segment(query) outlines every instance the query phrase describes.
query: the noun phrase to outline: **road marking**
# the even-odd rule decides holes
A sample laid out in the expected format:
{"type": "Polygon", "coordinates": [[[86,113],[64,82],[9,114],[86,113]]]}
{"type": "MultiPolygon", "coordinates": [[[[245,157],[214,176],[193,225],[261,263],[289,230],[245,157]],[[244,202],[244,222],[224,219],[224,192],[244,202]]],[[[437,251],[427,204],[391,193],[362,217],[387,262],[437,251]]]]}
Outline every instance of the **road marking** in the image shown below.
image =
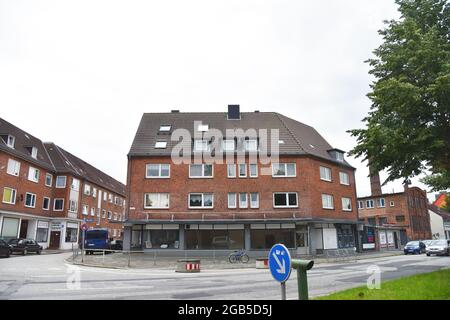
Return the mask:
{"type": "Polygon", "coordinates": [[[60,288],[52,289],[52,291],[70,291],[74,292],[86,290],[117,290],[136,289],[150,289],[155,287],[153,286],[130,286],[126,287],[122,286],[118,286],[116,287],[81,287],[78,289],[60,288]]]}

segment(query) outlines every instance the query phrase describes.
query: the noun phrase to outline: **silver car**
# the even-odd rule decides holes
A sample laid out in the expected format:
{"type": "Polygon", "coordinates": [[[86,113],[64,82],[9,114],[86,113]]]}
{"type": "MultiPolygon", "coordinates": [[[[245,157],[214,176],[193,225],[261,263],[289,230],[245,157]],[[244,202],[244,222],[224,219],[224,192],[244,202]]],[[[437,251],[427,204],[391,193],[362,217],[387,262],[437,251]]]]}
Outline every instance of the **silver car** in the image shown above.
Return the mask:
{"type": "Polygon", "coordinates": [[[426,249],[426,254],[427,256],[431,256],[432,254],[441,255],[450,255],[450,240],[447,240],[444,239],[440,240],[436,240],[431,243],[426,249]]]}

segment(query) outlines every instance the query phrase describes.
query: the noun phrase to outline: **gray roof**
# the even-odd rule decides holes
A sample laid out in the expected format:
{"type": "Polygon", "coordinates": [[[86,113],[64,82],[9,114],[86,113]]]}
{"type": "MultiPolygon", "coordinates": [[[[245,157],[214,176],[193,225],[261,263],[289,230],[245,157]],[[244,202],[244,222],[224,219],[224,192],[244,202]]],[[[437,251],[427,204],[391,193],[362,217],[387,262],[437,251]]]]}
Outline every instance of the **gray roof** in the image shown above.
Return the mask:
{"type": "MultiPolygon", "coordinates": [[[[314,128],[275,112],[241,112],[241,120],[227,120],[227,112],[195,113],[172,112],[170,113],[144,113],[141,120],[128,156],[170,156],[174,146],[178,144],[178,141],[171,141],[171,134],[163,134],[159,133],[160,125],[172,125],[171,132],[178,129],[187,129],[193,138],[194,136],[194,121],[200,121],[204,124],[208,124],[210,129],[218,129],[225,135],[227,129],[233,129],[240,128],[244,130],[253,129],[257,131],[261,129],[267,129],[267,133],[270,134],[270,129],[279,129],[279,139],[285,142],[279,145],[279,151],[280,155],[310,155],[335,162],[337,162],[328,151],[334,149],[314,128]],[[164,150],[155,148],[156,141],[167,141],[167,146],[164,150]]],[[[346,161],[338,163],[351,167],[346,161]]],[[[270,152],[270,140],[267,148],[270,152]]]]}
{"type": "Polygon", "coordinates": [[[11,135],[15,137],[15,145],[13,149],[7,146],[3,139],[0,139],[0,150],[41,167],[55,174],[62,173],[69,173],[101,186],[106,189],[119,194],[125,196],[125,185],[89,164],[59,147],[53,143],[46,143],[6,121],[0,118],[0,135],[11,135]],[[33,158],[26,147],[36,147],[38,150],[37,159],[33,158]]]}

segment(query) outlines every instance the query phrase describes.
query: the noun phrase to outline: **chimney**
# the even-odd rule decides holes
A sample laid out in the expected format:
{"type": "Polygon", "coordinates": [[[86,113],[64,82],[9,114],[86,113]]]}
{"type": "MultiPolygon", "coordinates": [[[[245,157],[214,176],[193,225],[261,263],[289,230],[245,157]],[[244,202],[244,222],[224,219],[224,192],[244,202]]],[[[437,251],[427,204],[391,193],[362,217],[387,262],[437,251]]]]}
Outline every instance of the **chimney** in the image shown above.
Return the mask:
{"type": "Polygon", "coordinates": [[[369,165],[370,177],[371,191],[371,195],[373,196],[377,196],[382,194],[380,179],[379,172],[374,172],[369,165]]]}
{"type": "Polygon", "coordinates": [[[241,119],[240,114],[240,106],[238,105],[228,105],[228,112],[227,116],[228,120],[239,120],[241,119]]]}

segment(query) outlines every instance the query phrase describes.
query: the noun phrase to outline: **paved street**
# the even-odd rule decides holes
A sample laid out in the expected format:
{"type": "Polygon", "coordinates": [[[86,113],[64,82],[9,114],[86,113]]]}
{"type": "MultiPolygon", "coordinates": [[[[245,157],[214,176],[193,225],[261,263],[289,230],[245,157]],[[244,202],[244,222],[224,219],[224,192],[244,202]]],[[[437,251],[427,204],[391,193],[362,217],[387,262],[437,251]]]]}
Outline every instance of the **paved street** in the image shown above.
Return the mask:
{"type": "MultiPolygon", "coordinates": [[[[280,286],[272,278],[268,270],[245,269],[205,270],[198,274],[184,274],[165,269],[139,270],[123,270],[72,266],[63,260],[71,254],[63,254],[16,256],[6,259],[0,259],[0,299],[203,299],[280,299],[280,286]],[[69,280],[80,279],[79,285],[69,280]]],[[[433,257],[411,255],[369,259],[337,264],[318,264],[309,273],[310,296],[316,296],[351,287],[365,285],[368,277],[367,268],[375,264],[380,268],[382,280],[437,270],[446,267],[450,267],[450,257],[433,257]]],[[[287,299],[297,299],[296,284],[296,275],[294,271],[287,285],[287,299]]]]}

